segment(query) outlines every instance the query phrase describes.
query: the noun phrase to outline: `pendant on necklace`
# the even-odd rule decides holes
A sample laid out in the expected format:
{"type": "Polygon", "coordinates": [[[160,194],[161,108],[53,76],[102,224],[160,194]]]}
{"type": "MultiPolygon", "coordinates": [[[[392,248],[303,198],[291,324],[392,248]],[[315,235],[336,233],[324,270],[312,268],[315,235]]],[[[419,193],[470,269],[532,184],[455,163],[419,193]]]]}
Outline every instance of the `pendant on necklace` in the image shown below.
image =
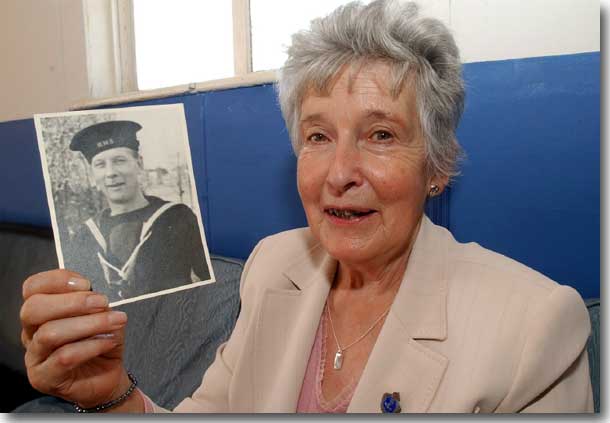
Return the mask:
{"type": "Polygon", "coordinates": [[[336,370],[340,370],[342,366],[343,358],[343,354],[341,350],[337,350],[336,354],[335,355],[333,368],[336,370]]]}

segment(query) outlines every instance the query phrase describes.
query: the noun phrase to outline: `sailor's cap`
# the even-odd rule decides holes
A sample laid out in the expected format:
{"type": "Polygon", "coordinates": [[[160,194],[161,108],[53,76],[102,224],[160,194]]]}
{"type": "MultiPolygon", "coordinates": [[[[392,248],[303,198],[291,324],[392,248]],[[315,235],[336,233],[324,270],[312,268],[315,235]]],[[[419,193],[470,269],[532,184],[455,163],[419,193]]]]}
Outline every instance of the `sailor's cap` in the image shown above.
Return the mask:
{"type": "Polygon", "coordinates": [[[113,148],[126,147],[138,152],[139,150],[139,142],[135,134],[143,127],[139,124],[132,121],[108,121],[89,126],[81,130],[75,134],[70,144],[70,149],[74,151],[80,151],[90,164],[93,157],[99,153],[113,148]]]}

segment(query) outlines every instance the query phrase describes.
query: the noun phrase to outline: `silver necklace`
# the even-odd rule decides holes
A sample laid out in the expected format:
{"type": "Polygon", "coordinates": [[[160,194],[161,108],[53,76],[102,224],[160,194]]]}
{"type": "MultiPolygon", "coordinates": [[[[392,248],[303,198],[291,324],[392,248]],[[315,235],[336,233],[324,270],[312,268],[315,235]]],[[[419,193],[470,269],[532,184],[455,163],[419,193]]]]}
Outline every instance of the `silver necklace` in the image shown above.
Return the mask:
{"type": "Polygon", "coordinates": [[[335,341],[337,346],[337,351],[335,355],[333,366],[334,370],[339,370],[342,368],[343,360],[343,352],[363,339],[367,335],[371,332],[374,327],[384,318],[389,311],[391,307],[391,305],[383,312],[363,334],[354,341],[348,345],[342,348],[339,342],[333,325],[329,302],[327,300],[326,304],[326,308],[332,332],[335,341]]]}

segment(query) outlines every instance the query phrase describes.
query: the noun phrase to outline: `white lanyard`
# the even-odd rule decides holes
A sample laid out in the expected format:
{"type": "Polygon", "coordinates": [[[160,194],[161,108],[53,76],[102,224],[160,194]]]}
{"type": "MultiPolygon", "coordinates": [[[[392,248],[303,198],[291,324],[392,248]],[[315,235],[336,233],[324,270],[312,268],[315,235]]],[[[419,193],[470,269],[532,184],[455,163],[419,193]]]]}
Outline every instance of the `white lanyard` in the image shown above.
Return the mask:
{"type": "MultiPolygon", "coordinates": [[[[139,242],[132,252],[130,256],[121,269],[119,269],[107,261],[98,250],[97,254],[106,275],[108,271],[103,267],[106,266],[117,272],[122,279],[127,280],[126,275],[129,268],[135,260],[140,249],[144,243],[152,234],[151,228],[154,223],[165,211],[174,206],[178,205],[178,203],[168,202],[155,211],[148,220],[143,223],[139,242]]],[[[94,221],[90,217],[85,223],[100,246],[105,254],[107,254],[107,244],[99,228],[94,221]]],[[[107,280],[110,280],[107,275],[107,280]]]]}

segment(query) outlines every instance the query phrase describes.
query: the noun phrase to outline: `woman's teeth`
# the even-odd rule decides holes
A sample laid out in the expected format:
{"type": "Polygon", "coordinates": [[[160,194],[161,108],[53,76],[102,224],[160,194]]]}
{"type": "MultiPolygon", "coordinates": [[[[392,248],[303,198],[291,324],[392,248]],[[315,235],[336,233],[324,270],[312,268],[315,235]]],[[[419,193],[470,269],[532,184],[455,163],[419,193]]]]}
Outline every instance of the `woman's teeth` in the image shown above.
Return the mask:
{"type": "Polygon", "coordinates": [[[353,210],[328,209],[328,213],[336,217],[343,219],[352,219],[363,216],[364,215],[370,214],[372,211],[361,212],[353,210]]]}

